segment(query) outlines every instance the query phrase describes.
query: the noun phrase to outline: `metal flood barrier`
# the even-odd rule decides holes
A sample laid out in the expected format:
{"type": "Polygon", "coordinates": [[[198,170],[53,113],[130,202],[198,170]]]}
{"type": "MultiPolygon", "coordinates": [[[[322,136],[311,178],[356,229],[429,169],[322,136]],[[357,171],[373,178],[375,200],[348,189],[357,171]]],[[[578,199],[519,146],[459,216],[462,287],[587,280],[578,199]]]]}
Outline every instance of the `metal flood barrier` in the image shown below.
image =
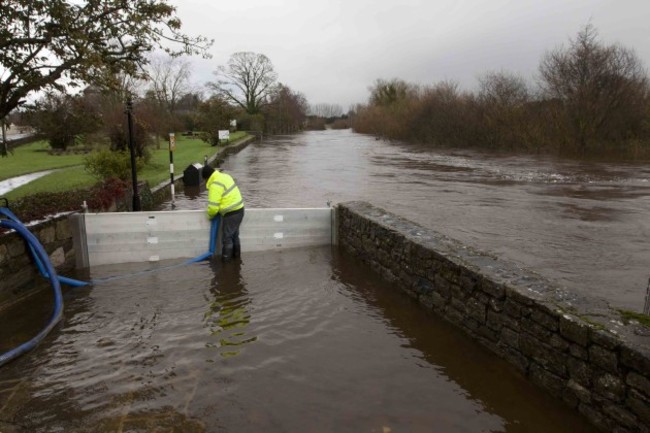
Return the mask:
{"type": "MultiPolygon", "coordinates": [[[[70,217],[76,258],[76,268],[82,268],[101,265],[135,262],[145,262],[194,257],[206,251],[210,235],[210,223],[204,210],[176,210],[170,211],[115,213],[93,213],[75,214],[70,217]]],[[[246,208],[244,219],[240,228],[241,252],[248,252],[336,244],[335,208],[246,208]]],[[[216,253],[220,254],[221,247],[217,247],[216,253]]]]}

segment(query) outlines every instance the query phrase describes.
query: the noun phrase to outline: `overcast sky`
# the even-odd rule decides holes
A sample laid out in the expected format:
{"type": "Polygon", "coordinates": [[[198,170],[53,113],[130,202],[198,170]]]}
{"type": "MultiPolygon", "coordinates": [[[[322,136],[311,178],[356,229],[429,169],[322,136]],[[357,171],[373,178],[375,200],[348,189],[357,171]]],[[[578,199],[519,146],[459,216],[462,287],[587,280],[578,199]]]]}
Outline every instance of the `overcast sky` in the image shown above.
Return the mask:
{"type": "Polygon", "coordinates": [[[326,0],[315,3],[307,0],[169,0],[175,5],[185,33],[215,38],[210,60],[193,59],[193,82],[200,83],[210,81],[217,66],[226,64],[231,53],[242,51],[262,52],[272,61],[281,82],[306,96],[310,104],[324,103],[339,104],[346,110],[353,104],[367,102],[369,86],[378,78],[399,78],[412,83],[429,84],[445,80],[457,81],[464,89],[474,89],[481,74],[490,71],[509,71],[520,75],[533,82],[541,57],[547,51],[567,44],[589,21],[595,26],[603,43],[618,43],[635,51],[646,68],[650,67],[650,0],[326,0]]]}

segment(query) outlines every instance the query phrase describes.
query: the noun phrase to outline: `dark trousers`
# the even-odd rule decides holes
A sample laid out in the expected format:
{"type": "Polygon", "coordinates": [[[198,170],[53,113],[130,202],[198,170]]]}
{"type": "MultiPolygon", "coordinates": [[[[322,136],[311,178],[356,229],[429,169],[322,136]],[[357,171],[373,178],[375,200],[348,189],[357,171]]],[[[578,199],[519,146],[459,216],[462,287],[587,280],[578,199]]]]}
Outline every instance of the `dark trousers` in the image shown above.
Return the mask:
{"type": "Polygon", "coordinates": [[[222,260],[228,260],[233,257],[239,257],[241,249],[239,235],[239,228],[244,216],[244,207],[242,209],[227,213],[222,218],[222,237],[223,241],[222,252],[222,260]]]}

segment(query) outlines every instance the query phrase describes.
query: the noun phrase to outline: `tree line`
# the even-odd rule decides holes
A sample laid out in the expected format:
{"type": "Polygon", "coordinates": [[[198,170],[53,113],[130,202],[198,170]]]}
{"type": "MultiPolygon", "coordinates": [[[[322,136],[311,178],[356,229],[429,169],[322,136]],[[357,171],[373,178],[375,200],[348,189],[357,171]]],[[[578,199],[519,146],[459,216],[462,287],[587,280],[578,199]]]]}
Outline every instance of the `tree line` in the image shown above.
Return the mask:
{"type": "Polygon", "coordinates": [[[356,131],[388,138],[433,145],[582,156],[597,155],[628,157],[647,157],[650,152],[650,87],[647,71],[633,51],[619,45],[606,45],[599,40],[597,30],[590,24],[579,31],[566,47],[560,47],[546,53],[540,61],[537,86],[530,85],[524,78],[508,72],[489,72],[480,77],[477,92],[461,91],[458,83],[446,81],[424,86],[413,84],[399,79],[377,80],[371,88],[368,103],[355,107],[351,120],[356,131]]]}
{"type": "Polygon", "coordinates": [[[29,125],[46,138],[53,149],[66,152],[70,147],[77,146],[83,151],[90,145],[106,144],[111,151],[123,151],[127,149],[125,102],[131,98],[134,112],[135,149],[138,157],[147,157],[146,148],[155,143],[159,148],[169,132],[180,131],[196,134],[212,145],[219,144],[218,130],[231,130],[233,122],[241,130],[252,130],[269,133],[289,133],[302,129],[309,107],[304,95],[277,81],[271,61],[263,54],[241,52],[232,54],[227,68],[219,68],[216,72],[218,80],[207,84],[209,94],[191,80],[191,64],[188,59],[161,54],[149,55],[143,67],[142,77],[129,76],[122,73],[112,77],[110,87],[96,84],[88,85],[78,92],[72,93],[67,89],[48,89],[36,101],[26,104],[8,118],[12,123],[29,125]]]}
{"type": "Polygon", "coordinates": [[[206,97],[200,85],[191,82],[191,63],[186,58],[161,55],[151,55],[144,66],[144,78],[135,78],[123,74],[113,78],[115,84],[110,88],[97,85],[90,85],[73,94],[65,90],[49,90],[33,103],[24,105],[24,109],[12,116],[13,122],[29,125],[46,138],[53,149],[64,151],[79,144],[96,145],[105,142],[112,151],[127,150],[125,102],[131,98],[133,107],[136,154],[145,158],[147,146],[165,141],[169,132],[179,131],[197,135],[213,145],[219,144],[218,131],[232,129],[233,120],[238,129],[280,133],[293,132],[301,128],[307,115],[308,105],[304,96],[276,80],[271,61],[262,54],[241,52],[231,55],[231,65],[236,64],[237,68],[218,69],[219,81],[208,83],[210,94],[206,97]],[[263,75],[255,77],[258,63],[264,63],[263,75]],[[266,85],[258,86],[265,79],[266,85]]]}
{"type": "MultiPolygon", "coordinates": [[[[234,120],[239,129],[261,131],[268,133],[290,133],[304,128],[310,107],[304,95],[279,81],[271,61],[262,53],[238,52],[231,55],[228,64],[216,67],[214,81],[202,86],[191,82],[191,65],[186,55],[200,55],[207,58],[213,41],[201,36],[192,37],[181,32],[181,22],[168,0],[7,0],[0,3],[0,125],[27,123],[46,137],[52,148],[63,151],[79,144],[104,146],[113,151],[123,151],[126,145],[125,102],[132,99],[135,122],[135,142],[138,156],[146,157],[147,145],[160,142],[171,131],[200,131],[202,138],[214,145],[219,143],[218,131],[231,128],[234,120]]],[[[0,139],[0,154],[7,156],[6,142],[0,139]]]]}

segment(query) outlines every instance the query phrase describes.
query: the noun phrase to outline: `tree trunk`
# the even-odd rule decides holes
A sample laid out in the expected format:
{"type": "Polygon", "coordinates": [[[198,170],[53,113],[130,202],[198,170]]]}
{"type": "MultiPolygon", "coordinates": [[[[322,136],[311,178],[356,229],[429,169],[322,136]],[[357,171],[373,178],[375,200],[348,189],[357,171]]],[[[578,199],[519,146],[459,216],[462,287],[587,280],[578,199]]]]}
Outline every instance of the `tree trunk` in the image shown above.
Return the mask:
{"type": "Polygon", "coordinates": [[[0,120],[0,121],[2,133],[2,140],[0,143],[0,154],[3,158],[8,156],[8,152],[6,134],[6,124],[4,120],[5,119],[0,120]]]}

